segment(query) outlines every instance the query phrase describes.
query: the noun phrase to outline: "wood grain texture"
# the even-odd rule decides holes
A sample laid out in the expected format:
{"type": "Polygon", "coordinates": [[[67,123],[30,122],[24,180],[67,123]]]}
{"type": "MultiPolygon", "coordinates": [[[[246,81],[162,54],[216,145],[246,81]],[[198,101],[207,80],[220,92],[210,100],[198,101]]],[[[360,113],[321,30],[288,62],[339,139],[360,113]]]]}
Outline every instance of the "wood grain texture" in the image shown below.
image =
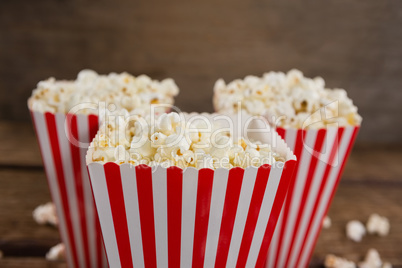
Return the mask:
{"type": "Polygon", "coordinates": [[[3,259],[0,259],[0,266],[3,268],[20,268],[24,267],[33,268],[67,268],[67,264],[66,263],[61,261],[53,262],[47,261],[43,258],[36,257],[36,258],[31,257],[23,258],[11,258],[7,257],[3,259]]]}
{"type": "Polygon", "coordinates": [[[101,73],[127,71],[134,74],[146,73],[155,78],[174,77],[181,89],[176,104],[185,111],[212,111],[212,88],[215,80],[221,77],[230,80],[250,74],[259,75],[268,70],[286,71],[292,68],[299,68],[309,76],[324,76],[328,86],[345,88],[359,108],[364,120],[358,141],[377,142],[401,142],[402,128],[398,117],[402,112],[402,78],[402,32],[400,28],[402,21],[402,2],[391,0],[352,1],[348,0],[266,1],[259,0],[243,1],[238,0],[226,1],[145,1],[37,0],[34,5],[29,0],[0,1],[0,119],[15,120],[29,120],[26,104],[26,100],[39,80],[52,76],[71,79],[83,68],[92,68],[101,73]]]}
{"type": "Polygon", "coordinates": [[[44,171],[11,169],[7,168],[0,168],[0,208],[1,214],[0,223],[0,238],[2,241],[15,240],[32,240],[36,239],[51,240],[58,238],[58,232],[56,228],[52,228],[48,226],[40,226],[33,220],[32,213],[35,208],[39,205],[49,202],[51,199],[44,171]]]}
{"type": "Polygon", "coordinates": [[[15,122],[12,123],[8,122],[0,122],[0,166],[34,167],[41,168],[43,165],[37,140],[32,124],[23,122],[19,123],[15,122]]]}

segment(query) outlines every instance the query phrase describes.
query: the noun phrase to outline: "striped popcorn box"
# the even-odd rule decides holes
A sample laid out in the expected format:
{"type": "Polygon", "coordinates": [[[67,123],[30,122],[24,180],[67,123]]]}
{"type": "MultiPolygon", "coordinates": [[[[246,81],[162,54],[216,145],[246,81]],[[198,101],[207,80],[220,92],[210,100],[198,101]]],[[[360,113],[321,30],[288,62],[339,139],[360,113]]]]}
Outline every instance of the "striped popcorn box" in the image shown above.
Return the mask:
{"type": "Polygon", "coordinates": [[[316,130],[312,129],[307,130],[276,128],[279,135],[283,137],[298,159],[293,180],[290,185],[289,189],[267,256],[266,268],[276,267],[280,268],[291,267],[307,267],[320,231],[323,219],[327,212],[329,207],[348,157],[359,129],[359,127],[350,126],[341,128],[331,127],[316,130]]]}
{"type": "Polygon", "coordinates": [[[52,198],[55,205],[59,222],[59,229],[62,241],[65,245],[67,262],[69,267],[107,267],[107,262],[102,241],[99,221],[97,216],[85,161],[85,155],[90,142],[98,130],[98,115],[76,115],[44,112],[30,111],[38,140],[52,198]],[[80,142],[80,147],[76,146],[80,142]]]}
{"type": "Polygon", "coordinates": [[[279,149],[286,152],[286,161],[257,167],[223,169],[196,169],[190,166],[183,170],[175,166],[167,168],[159,166],[152,168],[146,165],[134,166],[126,163],[121,165],[111,162],[103,163],[89,163],[88,168],[105,244],[108,259],[110,267],[263,267],[268,249],[296,163],[294,156],[280,137],[274,133],[279,149]]]}

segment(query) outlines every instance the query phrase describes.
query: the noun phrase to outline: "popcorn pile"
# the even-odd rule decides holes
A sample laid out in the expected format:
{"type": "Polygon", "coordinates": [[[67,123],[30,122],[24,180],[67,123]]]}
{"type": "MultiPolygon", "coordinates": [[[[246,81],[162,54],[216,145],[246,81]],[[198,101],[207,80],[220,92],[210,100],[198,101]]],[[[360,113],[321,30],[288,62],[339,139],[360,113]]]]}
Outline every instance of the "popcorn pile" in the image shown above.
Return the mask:
{"type": "Polygon", "coordinates": [[[96,162],[102,163],[109,162],[114,162],[118,164],[128,163],[134,165],[145,164],[151,166],[160,165],[164,167],[175,166],[182,168],[193,167],[198,169],[205,168],[215,169],[220,167],[224,168],[258,166],[265,164],[272,164],[277,161],[284,162],[284,157],[272,151],[270,145],[249,141],[242,138],[234,142],[229,132],[216,121],[212,122],[207,116],[199,115],[197,120],[186,120],[185,115],[176,113],[164,113],[155,119],[155,123],[151,123],[150,116],[144,117],[137,116],[112,118],[104,122],[90,146],[87,155],[87,163],[96,162]]]}
{"type": "Polygon", "coordinates": [[[214,107],[217,112],[227,114],[236,113],[239,109],[243,109],[252,115],[263,115],[269,120],[272,125],[288,128],[322,128],[329,124],[338,123],[338,126],[360,125],[362,119],[357,112],[357,107],[353,105],[352,100],[348,98],[345,90],[341,89],[332,89],[325,88],[325,82],[320,76],[313,79],[304,77],[303,73],[297,70],[291,70],[287,74],[280,72],[273,72],[265,73],[262,77],[250,76],[246,76],[243,80],[238,79],[226,84],[223,79],[219,79],[215,84],[214,89],[214,107]]]}
{"type": "MultiPolygon", "coordinates": [[[[107,75],[100,75],[91,70],[82,70],[78,75],[76,81],[58,80],[52,78],[39,82],[31,97],[28,102],[29,108],[35,111],[67,114],[71,109],[79,104],[90,103],[98,105],[99,102],[105,102],[107,106],[113,103],[118,110],[124,109],[133,114],[141,114],[149,110],[150,104],[173,104],[173,98],[178,94],[179,90],[173,79],[168,78],[160,82],[152,79],[145,75],[135,77],[127,73],[111,73],[107,75]]],[[[85,108],[80,108],[78,113],[87,114],[97,114],[97,110],[87,105],[85,108]]],[[[165,108],[165,111],[169,110],[165,108]]]]}

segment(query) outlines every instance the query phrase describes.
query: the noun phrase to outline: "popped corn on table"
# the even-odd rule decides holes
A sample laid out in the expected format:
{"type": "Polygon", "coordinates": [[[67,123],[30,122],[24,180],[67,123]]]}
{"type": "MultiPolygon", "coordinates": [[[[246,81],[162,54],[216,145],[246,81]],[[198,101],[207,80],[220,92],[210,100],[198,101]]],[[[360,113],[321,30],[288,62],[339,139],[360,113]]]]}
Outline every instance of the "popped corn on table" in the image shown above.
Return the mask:
{"type": "MultiPolygon", "coordinates": [[[[309,267],[322,267],[325,255],[331,253],[355,261],[361,261],[369,248],[376,248],[379,252],[383,261],[391,262],[394,267],[402,267],[402,145],[389,145],[385,146],[366,144],[358,144],[353,151],[329,212],[332,223],[331,228],[322,230],[309,267]],[[345,225],[350,220],[356,219],[365,223],[371,213],[377,213],[389,218],[391,226],[390,234],[385,237],[366,235],[361,243],[356,243],[347,239],[345,235],[345,225]]],[[[32,217],[32,212],[36,206],[50,201],[50,196],[34,131],[30,123],[14,123],[0,122],[0,249],[4,255],[0,262],[0,267],[67,267],[64,262],[52,262],[45,260],[44,256],[50,248],[60,242],[59,234],[56,228],[49,226],[41,226],[35,223],[32,217]]]]}

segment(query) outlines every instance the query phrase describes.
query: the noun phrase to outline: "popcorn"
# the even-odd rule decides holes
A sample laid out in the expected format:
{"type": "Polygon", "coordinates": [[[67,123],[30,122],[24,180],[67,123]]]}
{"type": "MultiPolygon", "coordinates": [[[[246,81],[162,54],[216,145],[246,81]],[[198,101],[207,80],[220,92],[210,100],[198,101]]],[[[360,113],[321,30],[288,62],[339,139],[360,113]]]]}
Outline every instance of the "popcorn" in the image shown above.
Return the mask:
{"type": "Polygon", "coordinates": [[[315,129],[323,128],[328,125],[336,122],[340,127],[351,125],[360,125],[361,121],[361,117],[357,113],[357,107],[353,105],[352,100],[348,98],[345,90],[341,89],[332,89],[325,88],[325,82],[320,76],[313,79],[304,77],[303,73],[297,70],[290,70],[287,74],[280,72],[272,72],[266,73],[261,77],[251,76],[247,76],[242,80],[238,79],[233,81],[226,85],[223,79],[217,80],[214,87],[214,107],[217,112],[225,114],[231,114],[235,113],[240,109],[245,110],[252,115],[262,115],[266,117],[272,125],[284,127],[315,129]]]}
{"type": "Polygon", "coordinates": [[[60,243],[53,247],[52,247],[46,255],[46,259],[50,261],[63,261],[66,259],[65,252],[65,247],[63,243],[60,243]]]}
{"type": "Polygon", "coordinates": [[[336,255],[328,254],[325,259],[324,266],[327,268],[356,268],[355,262],[347,260],[343,258],[335,256],[336,255]]]}
{"type": "Polygon", "coordinates": [[[349,221],[346,226],[346,234],[348,238],[356,242],[360,242],[365,234],[366,232],[364,225],[359,221],[355,220],[351,221],[349,221]]]}
{"type": "Polygon", "coordinates": [[[381,236],[387,236],[389,232],[390,228],[390,224],[388,219],[385,217],[380,216],[377,214],[371,214],[366,225],[368,233],[373,234],[377,234],[381,236]]]}
{"type": "Polygon", "coordinates": [[[389,263],[383,263],[377,250],[375,249],[369,249],[363,262],[360,262],[358,266],[360,268],[382,268],[391,267],[393,266],[389,263]]]}
{"type": "Polygon", "coordinates": [[[51,202],[38,206],[33,212],[33,217],[35,221],[39,224],[43,225],[46,224],[50,224],[56,226],[58,223],[58,218],[57,218],[55,205],[51,202]]]}
{"type": "Polygon", "coordinates": [[[146,164],[150,166],[155,166],[159,164],[165,167],[177,166],[183,169],[187,167],[216,169],[221,167],[226,168],[256,166],[267,164],[271,165],[277,161],[285,161],[283,156],[271,150],[269,145],[240,138],[234,141],[229,132],[220,124],[203,115],[189,116],[187,121],[183,114],[169,113],[162,114],[151,124],[151,116],[129,118],[123,119],[112,118],[113,122],[106,120],[102,124],[87,153],[87,163],[96,162],[102,163],[113,162],[119,164],[128,163],[133,165],[146,164]],[[126,140],[121,140],[113,137],[122,137],[126,140]]]}
{"type": "MultiPolygon", "coordinates": [[[[114,108],[118,111],[125,110],[127,113],[144,115],[150,108],[150,104],[165,104],[169,105],[173,104],[173,98],[178,94],[179,90],[174,81],[170,78],[160,81],[153,80],[146,75],[142,75],[135,77],[127,73],[115,74],[117,73],[111,73],[107,75],[100,75],[91,70],[83,70],[77,74],[77,79],[72,81],[58,80],[51,78],[39,82],[31,97],[28,102],[30,109],[35,111],[57,113],[61,113],[65,114],[69,112],[85,114],[98,114],[98,106],[99,102],[105,102],[106,105],[115,104],[114,108]]],[[[163,107],[162,110],[167,111],[169,107],[163,107]]]]}
{"type": "Polygon", "coordinates": [[[129,153],[128,153],[123,145],[119,145],[115,148],[114,153],[114,158],[115,158],[117,163],[124,163],[125,160],[129,158],[129,153]]]}
{"type": "Polygon", "coordinates": [[[328,229],[330,228],[332,223],[331,224],[331,220],[330,217],[326,216],[325,216],[322,223],[323,228],[328,229]]]}

